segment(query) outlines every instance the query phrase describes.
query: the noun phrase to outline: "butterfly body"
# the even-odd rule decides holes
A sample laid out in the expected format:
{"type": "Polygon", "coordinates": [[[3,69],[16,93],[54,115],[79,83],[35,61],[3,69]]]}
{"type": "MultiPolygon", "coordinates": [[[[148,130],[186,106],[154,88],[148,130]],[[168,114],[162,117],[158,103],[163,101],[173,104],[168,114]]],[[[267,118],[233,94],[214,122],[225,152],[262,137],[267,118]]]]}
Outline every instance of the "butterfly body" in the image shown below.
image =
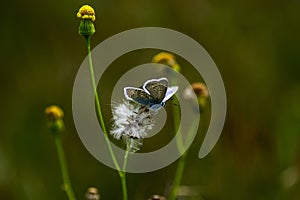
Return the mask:
{"type": "Polygon", "coordinates": [[[148,107],[151,109],[155,110],[160,109],[160,108],[165,106],[166,101],[170,99],[176,92],[178,90],[178,86],[168,87],[168,80],[165,78],[161,78],[159,79],[152,79],[145,82],[142,88],[129,87],[125,87],[124,90],[124,94],[127,99],[148,107]]]}

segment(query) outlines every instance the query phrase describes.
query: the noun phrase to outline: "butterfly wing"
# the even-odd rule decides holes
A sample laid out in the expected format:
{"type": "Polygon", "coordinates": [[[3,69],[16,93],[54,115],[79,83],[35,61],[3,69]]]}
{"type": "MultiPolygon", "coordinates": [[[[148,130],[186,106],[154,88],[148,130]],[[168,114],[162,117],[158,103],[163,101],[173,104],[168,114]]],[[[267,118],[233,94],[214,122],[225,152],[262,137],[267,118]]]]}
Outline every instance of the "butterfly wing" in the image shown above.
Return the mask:
{"type": "Polygon", "coordinates": [[[154,99],[150,94],[146,93],[143,89],[132,87],[125,87],[124,90],[124,94],[127,99],[132,101],[136,102],[145,106],[149,106],[152,105],[155,100],[154,99]]]}
{"type": "Polygon", "coordinates": [[[144,91],[151,95],[155,100],[158,103],[162,102],[165,97],[166,91],[167,93],[168,84],[168,80],[165,78],[162,78],[158,79],[153,79],[146,81],[144,85],[143,86],[144,91]]]}
{"type": "Polygon", "coordinates": [[[173,87],[168,87],[164,98],[162,101],[165,102],[171,98],[177,91],[178,90],[178,86],[171,86],[173,87]]]}

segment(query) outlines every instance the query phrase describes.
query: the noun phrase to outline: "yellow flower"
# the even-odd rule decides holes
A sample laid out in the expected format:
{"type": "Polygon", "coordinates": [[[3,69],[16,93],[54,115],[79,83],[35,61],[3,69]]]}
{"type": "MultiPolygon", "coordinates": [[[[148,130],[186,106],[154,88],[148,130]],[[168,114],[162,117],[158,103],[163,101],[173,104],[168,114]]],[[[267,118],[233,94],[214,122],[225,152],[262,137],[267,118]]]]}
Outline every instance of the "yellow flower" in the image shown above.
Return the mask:
{"type": "Polygon", "coordinates": [[[95,12],[93,8],[91,6],[87,5],[83,5],[79,10],[77,14],[77,17],[82,19],[87,20],[95,21],[96,17],[95,16],[95,12]]]}
{"type": "Polygon", "coordinates": [[[77,14],[77,17],[81,19],[81,21],[78,30],[79,34],[87,38],[88,38],[96,32],[95,27],[93,23],[95,20],[95,12],[93,8],[91,6],[87,5],[83,5],[79,10],[77,14]]]}
{"type": "Polygon", "coordinates": [[[56,121],[57,120],[62,119],[62,118],[64,115],[64,113],[62,109],[57,106],[53,105],[48,107],[45,110],[45,114],[48,120],[52,121],[56,121]]]}
{"type": "Polygon", "coordinates": [[[64,129],[64,123],[62,117],[63,119],[64,114],[63,110],[59,107],[55,105],[54,105],[47,107],[45,110],[45,114],[47,118],[47,124],[49,129],[55,134],[62,132],[64,129]]]}
{"type": "Polygon", "coordinates": [[[152,62],[155,63],[159,63],[168,65],[174,69],[174,70],[178,72],[180,71],[180,67],[177,62],[176,63],[175,56],[173,54],[165,52],[162,52],[158,54],[153,57],[152,62]]]}
{"type": "Polygon", "coordinates": [[[165,63],[171,66],[174,65],[175,61],[176,63],[174,55],[170,53],[164,52],[162,52],[158,54],[153,57],[152,62],[157,63],[165,63]]]}

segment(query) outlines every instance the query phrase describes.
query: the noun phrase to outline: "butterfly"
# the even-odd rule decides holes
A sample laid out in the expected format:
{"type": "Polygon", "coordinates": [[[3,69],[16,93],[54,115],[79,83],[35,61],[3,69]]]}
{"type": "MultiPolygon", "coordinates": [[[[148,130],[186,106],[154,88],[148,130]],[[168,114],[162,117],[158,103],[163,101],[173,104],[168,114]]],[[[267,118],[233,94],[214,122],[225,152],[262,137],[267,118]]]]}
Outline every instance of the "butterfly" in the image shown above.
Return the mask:
{"type": "Polygon", "coordinates": [[[124,90],[124,94],[126,98],[127,99],[138,103],[151,109],[155,110],[160,109],[160,108],[165,106],[166,101],[170,99],[177,91],[178,90],[178,86],[176,86],[168,87],[168,82],[167,78],[163,78],[147,80],[142,87],[142,88],[129,87],[125,87],[124,90]]]}

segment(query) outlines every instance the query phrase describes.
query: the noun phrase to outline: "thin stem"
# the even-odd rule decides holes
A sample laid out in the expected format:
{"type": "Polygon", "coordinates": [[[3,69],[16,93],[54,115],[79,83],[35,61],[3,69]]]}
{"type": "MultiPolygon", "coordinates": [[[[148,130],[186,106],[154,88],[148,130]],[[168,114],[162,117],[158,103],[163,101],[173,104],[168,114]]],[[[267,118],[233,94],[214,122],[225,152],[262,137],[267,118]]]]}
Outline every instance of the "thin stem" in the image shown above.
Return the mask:
{"type": "Polygon", "coordinates": [[[179,129],[180,119],[181,121],[180,116],[180,112],[179,107],[180,109],[177,98],[175,102],[175,98],[174,97],[173,108],[173,119],[174,131],[178,130],[177,131],[178,135],[176,137],[176,141],[178,150],[180,154],[182,154],[184,150],[184,149],[181,133],[179,129]]]}
{"type": "Polygon", "coordinates": [[[121,176],[120,175],[122,187],[123,199],[124,200],[128,200],[127,188],[126,181],[126,174],[124,171],[121,176]]]}
{"type": "Polygon", "coordinates": [[[70,200],[76,200],[73,190],[71,186],[71,184],[68,172],[67,166],[63,149],[61,140],[60,135],[61,134],[58,133],[54,134],[54,138],[57,150],[59,161],[60,164],[63,181],[63,185],[69,199],[70,200]]]}
{"type": "Polygon", "coordinates": [[[124,158],[123,167],[122,169],[124,169],[121,171],[125,172],[126,171],[127,163],[128,159],[129,151],[127,148],[126,151],[124,158]]]}
{"type": "Polygon", "coordinates": [[[187,155],[188,153],[188,149],[181,157],[179,160],[176,171],[174,180],[171,192],[169,199],[170,200],[175,200],[176,198],[177,193],[179,186],[180,185],[183,174],[184,169],[187,155]]]}
{"type": "Polygon", "coordinates": [[[90,48],[90,36],[86,37],[86,41],[88,52],[88,56],[90,71],[90,73],[92,81],[93,88],[95,96],[96,106],[97,113],[100,121],[100,124],[102,128],[105,138],[107,144],[113,161],[118,171],[120,172],[120,167],[117,161],[111,146],[110,142],[105,125],[103,117],[101,110],[100,102],[97,91],[97,87],[95,79],[93,65],[91,53],[90,48]]]}
{"type": "MultiPolygon", "coordinates": [[[[188,148],[183,154],[184,149],[184,145],[186,145],[191,139],[192,134],[195,129],[197,122],[198,121],[194,120],[191,126],[187,136],[186,142],[187,143],[183,144],[182,138],[181,138],[177,140],[178,148],[179,152],[182,153],[183,153],[178,162],[178,163],[177,167],[173,184],[170,195],[169,200],[175,200],[176,198],[177,192],[181,182],[185,166],[186,160],[188,153],[188,148]]],[[[177,122],[178,118],[177,120],[178,117],[174,116],[174,122],[177,122]]],[[[179,113],[174,110],[172,110],[177,114],[179,113]]]]}
{"type": "Polygon", "coordinates": [[[128,198],[127,190],[126,175],[126,169],[127,163],[129,152],[128,148],[127,150],[126,148],[126,153],[125,153],[123,165],[122,170],[122,175],[120,176],[121,180],[122,188],[123,196],[123,200],[127,200],[128,198]]]}
{"type": "Polygon", "coordinates": [[[169,199],[171,200],[175,200],[176,199],[176,195],[181,181],[184,169],[185,162],[187,154],[187,152],[184,153],[183,152],[184,150],[182,138],[181,133],[179,129],[180,119],[180,112],[178,106],[178,101],[175,102],[173,106],[173,117],[174,131],[178,130],[177,133],[178,134],[176,137],[177,147],[180,154],[183,153],[179,160],[178,163],[174,179],[170,195],[169,199]]]}
{"type": "MultiPolygon", "coordinates": [[[[93,88],[95,96],[96,106],[97,113],[100,121],[100,124],[103,130],[106,142],[108,146],[111,157],[117,170],[121,180],[122,190],[123,196],[123,200],[127,200],[128,198],[126,182],[126,175],[125,170],[121,171],[120,167],[116,159],[114,152],[113,152],[105,125],[103,117],[101,110],[100,102],[99,97],[97,91],[97,87],[95,79],[93,66],[91,53],[90,48],[90,36],[86,37],[86,41],[88,52],[88,58],[89,62],[90,72],[91,75],[93,88]]],[[[124,161],[123,168],[126,167],[128,153],[127,152],[129,151],[126,151],[126,160],[124,157],[124,161]]]]}

